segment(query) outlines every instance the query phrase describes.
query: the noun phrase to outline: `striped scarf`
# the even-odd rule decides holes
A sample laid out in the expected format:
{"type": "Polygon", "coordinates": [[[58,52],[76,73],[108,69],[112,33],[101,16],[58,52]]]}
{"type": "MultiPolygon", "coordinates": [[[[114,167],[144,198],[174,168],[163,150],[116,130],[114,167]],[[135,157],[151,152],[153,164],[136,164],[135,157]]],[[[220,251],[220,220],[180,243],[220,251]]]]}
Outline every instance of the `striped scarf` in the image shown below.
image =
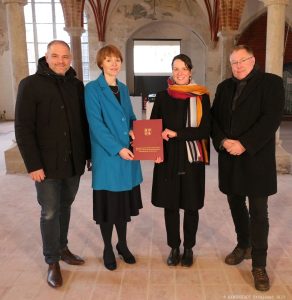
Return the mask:
{"type": "MultiPolygon", "coordinates": [[[[175,85],[173,80],[170,77],[168,80],[168,87],[167,91],[170,96],[177,99],[184,100],[190,98],[189,105],[187,112],[187,118],[186,127],[199,127],[201,122],[203,112],[202,105],[202,94],[209,94],[206,87],[191,83],[187,85],[175,85]]],[[[186,145],[188,157],[188,161],[191,163],[196,162],[202,162],[209,165],[209,139],[200,139],[202,140],[186,141],[186,145]]]]}

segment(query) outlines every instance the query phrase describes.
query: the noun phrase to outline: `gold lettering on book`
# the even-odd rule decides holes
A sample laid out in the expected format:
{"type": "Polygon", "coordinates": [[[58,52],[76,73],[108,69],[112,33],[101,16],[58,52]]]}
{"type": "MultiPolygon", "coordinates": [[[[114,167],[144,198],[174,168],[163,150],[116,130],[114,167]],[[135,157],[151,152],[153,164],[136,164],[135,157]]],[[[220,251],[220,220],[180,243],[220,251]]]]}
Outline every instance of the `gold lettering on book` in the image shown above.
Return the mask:
{"type": "Polygon", "coordinates": [[[150,128],[144,128],[144,135],[146,136],[150,136],[152,133],[152,129],[150,128]]]}
{"type": "Polygon", "coordinates": [[[137,147],[136,150],[137,152],[144,153],[155,153],[159,151],[160,151],[160,147],[153,147],[149,146],[151,147],[137,147]]]}

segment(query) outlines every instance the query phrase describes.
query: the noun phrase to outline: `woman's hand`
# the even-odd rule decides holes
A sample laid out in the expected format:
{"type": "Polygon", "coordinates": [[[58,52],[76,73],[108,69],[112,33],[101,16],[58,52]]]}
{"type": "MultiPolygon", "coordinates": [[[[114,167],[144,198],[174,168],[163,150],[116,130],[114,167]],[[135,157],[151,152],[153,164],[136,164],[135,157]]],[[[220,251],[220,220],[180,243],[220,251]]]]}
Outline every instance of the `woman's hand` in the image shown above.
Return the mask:
{"type": "Polygon", "coordinates": [[[162,138],[167,141],[170,139],[168,138],[173,138],[177,136],[177,132],[171,130],[166,128],[162,133],[162,138]]]}
{"type": "Polygon", "coordinates": [[[133,141],[135,138],[135,136],[133,130],[130,130],[129,133],[129,135],[133,141]]]}
{"type": "Polygon", "coordinates": [[[91,159],[87,159],[89,160],[86,160],[86,164],[87,168],[88,171],[92,171],[92,163],[91,159]]]}
{"type": "Polygon", "coordinates": [[[157,157],[155,161],[153,162],[160,164],[158,163],[162,163],[164,161],[160,158],[162,157],[157,157]]]}
{"type": "Polygon", "coordinates": [[[119,155],[122,156],[120,157],[126,160],[133,160],[134,156],[134,155],[130,150],[126,148],[122,148],[119,152],[119,155]]]}

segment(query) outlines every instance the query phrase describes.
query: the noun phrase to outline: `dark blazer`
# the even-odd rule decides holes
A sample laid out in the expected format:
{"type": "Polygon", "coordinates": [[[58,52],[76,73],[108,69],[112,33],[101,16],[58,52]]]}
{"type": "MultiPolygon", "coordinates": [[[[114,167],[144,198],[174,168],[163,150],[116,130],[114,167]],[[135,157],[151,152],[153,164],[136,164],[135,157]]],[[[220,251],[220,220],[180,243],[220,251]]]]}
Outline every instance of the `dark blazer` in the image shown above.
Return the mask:
{"type": "Polygon", "coordinates": [[[167,128],[177,132],[177,137],[169,139],[169,141],[164,141],[164,162],[159,164],[155,164],[154,168],[152,190],[152,203],[156,206],[172,209],[176,209],[180,208],[190,210],[196,210],[202,208],[204,204],[205,186],[205,167],[204,163],[189,163],[187,156],[186,141],[191,140],[209,139],[210,130],[211,124],[209,96],[205,94],[202,98],[202,108],[203,110],[202,119],[199,127],[186,127],[187,115],[187,108],[189,105],[189,99],[185,100],[175,99],[170,96],[166,91],[157,93],[156,97],[151,115],[151,119],[163,119],[163,129],[167,128]],[[185,175],[178,175],[183,171],[185,175]]]}
{"type": "Polygon", "coordinates": [[[277,189],[275,151],[275,134],[279,126],[284,106],[284,94],[283,81],[279,76],[254,70],[254,74],[249,80],[243,91],[237,100],[236,109],[232,111],[232,105],[233,97],[236,87],[235,81],[231,78],[224,81],[218,85],[215,97],[211,111],[213,119],[212,133],[213,143],[215,148],[219,154],[218,158],[219,176],[219,187],[222,192],[226,194],[254,196],[267,196],[276,193],[277,189]],[[242,155],[238,156],[231,155],[226,151],[220,147],[223,138],[227,138],[239,140],[246,150],[242,155]]]}
{"type": "Polygon", "coordinates": [[[71,67],[64,76],[60,76],[54,73],[48,66],[44,57],[39,60],[38,71],[33,75],[27,77],[22,80],[19,85],[15,113],[15,131],[17,143],[25,163],[28,172],[44,169],[46,177],[57,179],[72,176],[72,168],[69,164],[73,165],[73,175],[81,175],[84,171],[86,159],[90,159],[90,146],[88,126],[86,118],[84,100],[84,87],[82,82],[75,78],[76,73],[71,67]]]}

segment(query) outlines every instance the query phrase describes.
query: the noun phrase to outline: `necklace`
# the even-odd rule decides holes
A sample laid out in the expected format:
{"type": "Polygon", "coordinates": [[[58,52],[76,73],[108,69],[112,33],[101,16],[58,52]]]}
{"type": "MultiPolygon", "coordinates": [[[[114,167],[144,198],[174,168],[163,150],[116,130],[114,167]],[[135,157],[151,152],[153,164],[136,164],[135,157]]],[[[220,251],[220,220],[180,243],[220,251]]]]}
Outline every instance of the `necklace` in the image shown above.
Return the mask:
{"type": "Polygon", "coordinates": [[[117,85],[115,86],[110,86],[110,87],[112,91],[115,95],[119,93],[119,86],[117,85]]]}

